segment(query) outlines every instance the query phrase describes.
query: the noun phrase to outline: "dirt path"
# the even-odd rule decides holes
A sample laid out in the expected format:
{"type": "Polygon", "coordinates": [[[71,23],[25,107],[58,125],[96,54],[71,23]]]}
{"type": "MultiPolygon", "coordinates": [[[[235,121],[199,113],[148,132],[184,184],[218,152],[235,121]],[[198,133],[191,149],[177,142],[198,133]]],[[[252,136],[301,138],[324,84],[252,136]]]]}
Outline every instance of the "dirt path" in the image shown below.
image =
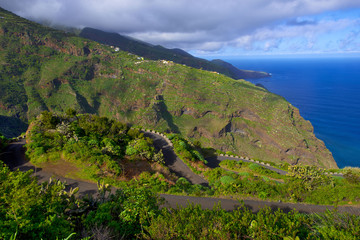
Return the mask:
{"type": "Polygon", "coordinates": [[[97,191],[97,184],[89,182],[81,181],[76,180],[59,176],[49,172],[45,171],[44,172],[42,168],[38,168],[31,164],[25,157],[25,150],[24,146],[26,141],[23,138],[21,141],[10,143],[3,153],[2,158],[5,164],[7,164],[10,169],[14,171],[17,170],[24,171],[33,170],[33,174],[38,180],[40,182],[48,181],[50,177],[64,181],[67,183],[67,190],[71,188],[79,187],[79,195],[82,196],[87,195],[85,194],[94,195],[97,191]]]}
{"type": "MultiPolygon", "coordinates": [[[[68,182],[67,188],[79,187],[79,195],[83,196],[87,194],[92,195],[97,194],[97,184],[83,181],[66,178],[59,176],[55,176],[51,173],[43,171],[41,168],[37,168],[27,161],[25,157],[25,150],[24,148],[25,140],[20,140],[22,141],[10,143],[1,157],[11,170],[15,170],[26,171],[32,169],[40,182],[48,181],[50,177],[54,177],[60,180],[68,182]]],[[[195,197],[160,194],[166,201],[163,207],[171,207],[175,208],[178,206],[186,206],[190,203],[196,204],[200,204],[203,209],[213,209],[214,205],[220,203],[223,209],[228,210],[232,210],[242,204],[236,200],[216,198],[195,197]]],[[[257,212],[263,207],[267,206],[275,210],[279,208],[286,212],[296,209],[300,212],[305,213],[312,213],[323,212],[327,209],[333,209],[333,206],[327,206],[304,204],[281,203],[256,200],[244,200],[244,204],[253,212],[257,212]]],[[[354,207],[348,207],[342,206],[338,208],[339,212],[347,212],[353,214],[360,215],[360,208],[354,207]]],[[[158,139],[154,139],[158,142],[155,144],[159,146],[165,144],[158,139]]],[[[175,163],[168,162],[171,164],[176,167],[175,163]]],[[[164,151],[166,150],[166,146],[164,146],[164,151]]],[[[176,171],[180,174],[182,172],[176,171]]]]}

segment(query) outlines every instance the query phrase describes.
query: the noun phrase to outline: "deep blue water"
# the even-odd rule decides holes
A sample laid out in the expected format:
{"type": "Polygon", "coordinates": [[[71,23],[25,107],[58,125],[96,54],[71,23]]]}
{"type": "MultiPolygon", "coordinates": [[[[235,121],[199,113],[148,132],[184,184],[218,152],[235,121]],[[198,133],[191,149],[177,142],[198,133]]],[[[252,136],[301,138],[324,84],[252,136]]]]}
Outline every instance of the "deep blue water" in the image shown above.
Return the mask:
{"type": "Polygon", "coordinates": [[[250,81],[256,84],[259,83],[263,85],[270,91],[284,97],[293,105],[299,108],[301,115],[312,123],[316,136],[324,142],[333,155],[335,160],[340,168],[347,166],[351,166],[360,167],[360,58],[338,58],[322,59],[315,58],[311,59],[248,59],[226,60],[241,69],[261,70],[272,73],[272,77],[250,81]]]}

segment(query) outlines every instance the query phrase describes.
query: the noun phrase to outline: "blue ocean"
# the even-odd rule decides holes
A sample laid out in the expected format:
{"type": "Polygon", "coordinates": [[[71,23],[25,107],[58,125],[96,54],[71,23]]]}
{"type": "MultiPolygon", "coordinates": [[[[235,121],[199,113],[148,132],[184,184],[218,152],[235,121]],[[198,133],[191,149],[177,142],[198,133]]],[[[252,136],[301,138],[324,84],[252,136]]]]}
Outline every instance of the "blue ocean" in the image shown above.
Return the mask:
{"type": "Polygon", "coordinates": [[[360,58],[330,58],[326,59],[318,58],[304,59],[281,58],[283,59],[248,59],[226,60],[241,69],[248,69],[268,72],[272,74],[272,78],[267,78],[255,80],[250,80],[255,84],[262,84],[270,91],[284,97],[293,105],[299,108],[301,115],[312,123],[316,136],[320,139],[324,141],[327,147],[332,153],[340,169],[347,166],[360,167],[360,58]]]}

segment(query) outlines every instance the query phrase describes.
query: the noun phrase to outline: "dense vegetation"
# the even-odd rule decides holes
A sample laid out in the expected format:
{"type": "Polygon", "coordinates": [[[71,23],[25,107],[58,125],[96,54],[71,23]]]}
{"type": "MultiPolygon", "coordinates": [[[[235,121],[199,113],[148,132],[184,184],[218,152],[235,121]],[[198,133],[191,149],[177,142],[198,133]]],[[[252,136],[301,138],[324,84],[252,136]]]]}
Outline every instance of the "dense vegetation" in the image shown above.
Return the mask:
{"type": "Polygon", "coordinates": [[[109,195],[109,187],[101,184],[99,195],[96,199],[91,197],[77,198],[75,196],[77,189],[73,189],[69,191],[65,191],[65,184],[59,181],[53,181],[45,182],[39,185],[34,177],[31,177],[31,171],[25,173],[18,171],[12,172],[1,163],[0,170],[0,239],[10,239],[10,236],[16,234],[16,239],[61,239],[66,237],[75,231],[77,235],[70,239],[79,239],[81,235],[91,237],[94,239],[109,239],[110,236],[105,234],[111,233],[117,239],[125,238],[126,239],[140,233],[143,227],[149,225],[149,222],[152,217],[159,214],[158,201],[156,196],[148,190],[128,188],[109,195]]]}
{"type": "Polygon", "coordinates": [[[90,197],[76,198],[76,188],[65,192],[65,186],[62,182],[56,181],[45,182],[39,185],[29,172],[11,171],[0,163],[0,239],[82,239],[131,239],[135,238],[146,239],[265,239],[355,239],[360,238],[360,217],[347,214],[341,214],[334,212],[327,212],[323,214],[305,215],[294,212],[285,213],[280,210],[273,212],[268,208],[263,209],[255,214],[243,206],[232,212],[228,212],[216,207],[212,210],[203,210],[198,206],[192,206],[176,209],[159,208],[160,200],[155,194],[145,188],[124,188],[113,194],[109,192],[109,186],[103,184],[99,186],[99,195],[95,198],[90,197]]]}
{"type": "Polygon", "coordinates": [[[84,114],[77,115],[75,110],[68,109],[65,115],[55,115],[49,112],[43,112],[36,120],[32,122],[31,128],[28,133],[27,153],[30,160],[33,164],[40,166],[50,162],[55,164],[61,160],[72,163],[80,169],[80,176],[86,179],[96,180],[103,179],[115,179],[126,174],[123,171],[127,162],[143,162],[156,163],[162,166],[164,160],[161,151],[156,152],[151,139],[145,137],[138,129],[132,128],[123,123],[94,115],[84,114]]]}
{"type": "Polygon", "coordinates": [[[0,130],[8,137],[15,137],[23,131],[23,125],[44,111],[52,111],[60,114],[70,107],[81,113],[91,113],[165,132],[178,133],[185,137],[196,139],[205,147],[210,147],[268,161],[278,162],[301,163],[336,168],[336,164],[326,146],[314,136],[311,124],[300,117],[297,109],[280,97],[245,81],[236,81],[223,75],[196,69],[166,61],[150,61],[123,51],[116,52],[108,46],[103,45],[30,22],[0,8],[0,75],[0,118],[6,117],[8,122],[16,123],[20,127],[14,127],[10,132],[7,124],[0,124],[0,130]],[[17,123],[11,119],[20,119],[17,123]]]}
{"type": "Polygon", "coordinates": [[[197,148],[202,149],[197,146],[196,146],[177,134],[169,134],[168,137],[172,142],[174,146],[174,151],[179,158],[194,172],[198,174],[201,174],[201,170],[204,170],[206,167],[207,162],[202,154],[195,148],[197,148]],[[200,172],[197,168],[201,168],[200,172]]]}
{"type": "Polygon", "coordinates": [[[142,132],[123,123],[94,115],[84,114],[78,114],[73,110],[68,110],[63,116],[44,111],[31,125],[28,135],[27,154],[32,163],[43,168],[58,168],[64,170],[58,174],[73,178],[95,181],[101,180],[119,187],[131,186],[135,188],[145,186],[150,187],[154,192],[203,196],[229,196],[243,198],[249,197],[253,198],[335,205],[342,204],[357,204],[360,200],[360,173],[353,169],[346,171],[344,177],[335,177],[325,174],[325,170],[312,166],[288,166],[288,175],[281,175],[255,163],[225,160],[220,163],[220,167],[211,169],[207,165],[207,161],[201,153],[202,149],[196,141],[194,145],[177,134],[167,134],[173,143],[175,152],[189,167],[195,173],[204,176],[210,184],[210,188],[197,185],[193,185],[184,178],[179,178],[170,173],[165,164],[162,152],[155,149],[152,139],[145,137],[142,132]]]}
{"type": "Polygon", "coordinates": [[[344,177],[338,177],[325,174],[324,170],[313,166],[288,166],[288,175],[281,175],[255,163],[251,163],[231,160],[227,160],[220,163],[221,168],[216,168],[205,173],[210,184],[214,190],[214,194],[220,196],[224,195],[254,197],[262,199],[268,199],[298,202],[304,202],[316,204],[327,204],[331,205],[346,204],[356,204],[360,202],[360,172],[355,169],[348,169],[345,173],[344,177]]]}
{"type": "MultiPolygon", "coordinates": [[[[89,180],[95,182],[100,180],[118,187],[131,187],[136,188],[144,186],[150,187],[154,192],[199,195],[212,194],[211,190],[199,185],[193,185],[184,178],[180,178],[170,173],[169,169],[164,165],[164,158],[161,150],[157,151],[153,145],[153,140],[147,137],[136,128],[131,128],[123,123],[94,115],[86,114],[78,114],[73,110],[69,109],[64,115],[57,115],[50,112],[44,112],[32,122],[27,135],[27,156],[33,164],[61,176],[77,179],[89,180]],[[55,169],[60,169],[56,173],[55,169]]],[[[200,156],[199,152],[195,151],[186,141],[182,140],[187,147],[196,157],[200,156]]],[[[200,160],[191,158],[192,161],[200,160]]]]}

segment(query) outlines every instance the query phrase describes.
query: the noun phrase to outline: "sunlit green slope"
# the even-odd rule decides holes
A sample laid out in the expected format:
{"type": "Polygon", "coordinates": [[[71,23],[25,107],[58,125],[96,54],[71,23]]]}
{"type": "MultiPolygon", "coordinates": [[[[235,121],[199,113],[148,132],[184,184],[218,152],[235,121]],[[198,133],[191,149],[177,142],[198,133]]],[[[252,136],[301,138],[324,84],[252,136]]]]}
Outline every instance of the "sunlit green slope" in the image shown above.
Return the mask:
{"type": "MultiPolygon", "coordinates": [[[[281,97],[245,81],[237,81],[220,74],[196,69],[162,60],[154,61],[146,60],[126,52],[116,52],[109,47],[36,24],[0,9],[0,115],[8,123],[14,123],[15,118],[19,123],[19,131],[24,131],[20,126],[44,110],[62,112],[71,107],[80,112],[94,113],[126,122],[164,131],[178,132],[189,138],[198,139],[203,145],[259,159],[278,162],[303,163],[335,168],[336,164],[323,142],[316,138],[311,124],[300,116],[298,110],[281,97]]],[[[2,122],[0,132],[9,125],[2,122]]]]}

